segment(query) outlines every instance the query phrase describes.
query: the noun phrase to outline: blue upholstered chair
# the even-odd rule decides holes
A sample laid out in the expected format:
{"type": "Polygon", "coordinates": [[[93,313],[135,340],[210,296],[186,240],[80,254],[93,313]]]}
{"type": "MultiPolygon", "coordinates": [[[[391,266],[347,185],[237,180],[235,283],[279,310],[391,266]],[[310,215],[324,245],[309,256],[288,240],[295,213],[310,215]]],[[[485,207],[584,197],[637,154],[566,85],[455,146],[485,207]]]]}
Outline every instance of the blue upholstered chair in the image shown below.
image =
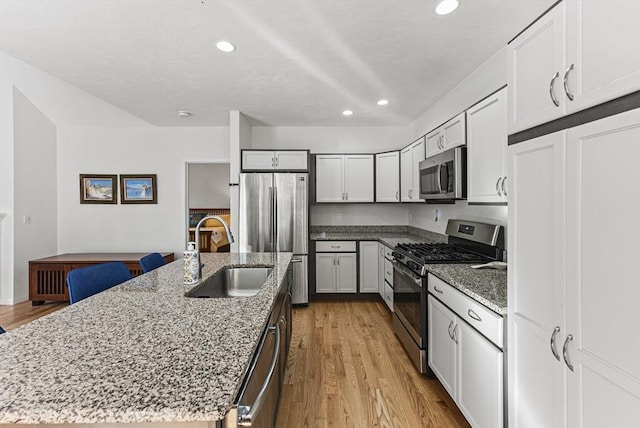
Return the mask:
{"type": "Polygon", "coordinates": [[[146,273],[156,269],[166,264],[167,263],[163,257],[158,253],[151,253],[139,259],[139,263],[142,269],[143,273],[146,273]]]}
{"type": "Polygon", "coordinates": [[[123,262],[110,262],[72,270],[67,276],[67,281],[71,304],[75,303],[81,300],[124,282],[132,278],[131,273],[123,262]]]}
{"type": "Polygon", "coordinates": [[[5,331],[1,326],[0,329],[0,334],[5,333],[5,331]]]}

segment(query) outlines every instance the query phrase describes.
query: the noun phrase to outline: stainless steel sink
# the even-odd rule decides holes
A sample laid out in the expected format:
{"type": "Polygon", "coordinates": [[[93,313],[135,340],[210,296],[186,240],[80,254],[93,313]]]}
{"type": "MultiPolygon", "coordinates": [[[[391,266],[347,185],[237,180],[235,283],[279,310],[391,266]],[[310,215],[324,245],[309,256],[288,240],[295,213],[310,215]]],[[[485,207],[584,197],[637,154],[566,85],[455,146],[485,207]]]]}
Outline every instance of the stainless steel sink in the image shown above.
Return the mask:
{"type": "Polygon", "coordinates": [[[227,268],[218,272],[204,281],[186,294],[187,297],[206,298],[226,298],[249,297],[258,293],[261,289],[269,275],[272,271],[272,267],[240,267],[236,268],[227,268]]]}

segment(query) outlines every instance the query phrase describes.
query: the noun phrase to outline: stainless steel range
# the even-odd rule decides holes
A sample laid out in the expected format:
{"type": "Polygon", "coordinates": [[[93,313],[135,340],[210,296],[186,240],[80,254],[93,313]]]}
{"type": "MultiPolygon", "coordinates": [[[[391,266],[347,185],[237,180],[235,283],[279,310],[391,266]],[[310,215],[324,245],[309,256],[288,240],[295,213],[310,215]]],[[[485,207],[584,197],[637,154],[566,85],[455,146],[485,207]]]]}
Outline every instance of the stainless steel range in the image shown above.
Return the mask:
{"type": "Polygon", "coordinates": [[[427,268],[428,264],[453,263],[483,263],[502,260],[502,255],[504,248],[503,226],[459,220],[449,220],[446,231],[449,238],[446,244],[417,243],[413,244],[398,244],[393,251],[394,281],[394,311],[393,324],[395,332],[414,363],[421,373],[427,373],[427,268]]]}

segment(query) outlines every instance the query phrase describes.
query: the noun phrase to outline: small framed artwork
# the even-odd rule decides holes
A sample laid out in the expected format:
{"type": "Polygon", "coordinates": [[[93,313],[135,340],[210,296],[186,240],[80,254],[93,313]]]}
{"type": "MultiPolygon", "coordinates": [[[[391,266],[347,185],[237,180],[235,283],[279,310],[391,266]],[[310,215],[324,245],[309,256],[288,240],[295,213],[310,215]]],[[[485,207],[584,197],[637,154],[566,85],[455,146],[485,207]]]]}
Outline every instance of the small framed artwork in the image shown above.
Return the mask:
{"type": "Polygon", "coordinates": [[[120,201],[123,204],[157,204],[157,179],[156,174],[149,174],[145,175],[120,175],[121,196],[120,201]]]}
{"type": "Polygon", "coordinates": [[[80,174],[80,204],[116,204],[118,191],[117,175],[80,174]]]}

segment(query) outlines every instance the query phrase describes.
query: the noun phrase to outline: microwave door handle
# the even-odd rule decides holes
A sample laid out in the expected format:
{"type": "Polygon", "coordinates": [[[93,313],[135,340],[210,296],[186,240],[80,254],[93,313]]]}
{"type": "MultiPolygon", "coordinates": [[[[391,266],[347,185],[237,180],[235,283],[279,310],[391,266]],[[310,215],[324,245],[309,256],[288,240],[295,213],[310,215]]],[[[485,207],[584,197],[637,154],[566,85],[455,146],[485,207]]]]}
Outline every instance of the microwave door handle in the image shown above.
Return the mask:
{"type": "Polygon", "coordinates": [[[447,193],[449,190],[449,183],[448,164],[444,163],[440,165],[441,167],[439,170],[439,174],[440,192],[443,193],[447,193]],[[442,172],[444,169],[444,173],[445,181],[443,185],[443,178],[442,180],[443,175],[442,172]]]}
{"type": "Polygon", "coordinates": [[[441,173],[441,171],[442,163],[441,165],[440,163],[437,167],[438,186],[439,193],[442,193],[441,173]]]}

